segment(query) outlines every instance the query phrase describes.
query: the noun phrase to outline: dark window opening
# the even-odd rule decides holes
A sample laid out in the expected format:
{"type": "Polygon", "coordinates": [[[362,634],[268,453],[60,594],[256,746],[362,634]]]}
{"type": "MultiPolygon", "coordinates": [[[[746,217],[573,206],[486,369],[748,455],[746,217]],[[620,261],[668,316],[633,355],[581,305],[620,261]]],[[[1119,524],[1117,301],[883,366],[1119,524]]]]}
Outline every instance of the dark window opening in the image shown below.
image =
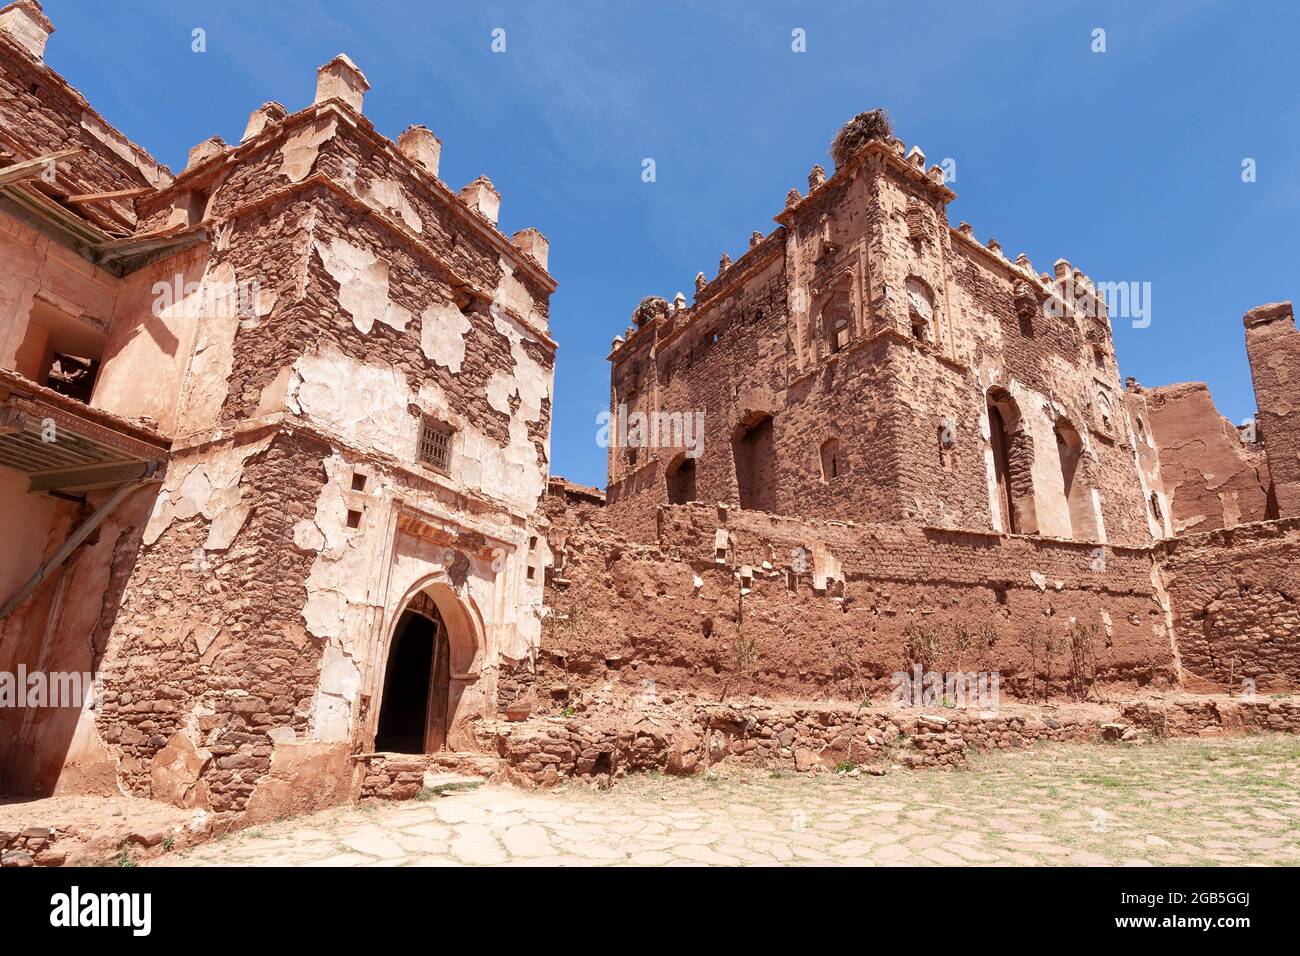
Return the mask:
{"type": "Polygon", "coordinates": [[[911,335],[917,341],[927,343],[932,341],[931,323],[936,317],[933,294],[927,284],[915,277],[909,277],[905,284],[908,306],[911,335]]]}
{"type": "Polygon", "coordinates": [[[188,226],[198,225],[203,219],[211,196],[210,190],[194,190],[188,194],[186,211],[188,226]]]}
{"type": "Polygon", "coordinates": [[[47,374],[46,386],[53,390],[83,403],[89,403],[92,393],[99,366],[98,361],[85,359],[75,356],[56,353],[47,374]]]}
{"type": "Polygon", "coordinates": [[[359,527],[362,519],[362,512],[358,510],[348,509],[346,522],[348,528],[355,529],[359,527]]]}
{"type": "Polygon", "coordinates": [[[366,476],[355,472],[352,477],[352,491],[364,491],[366,483],[366,476]]]}
{"type": "Polygon", "coordinates": [[[828,482],[841,476],[844,472],[844,460],[840,441],[832,437],[822,444],[820,451],[821,471],[822,482],[828,482]]]}
{"type": "Polygon", "coordinates": [[[842,318],[836,322],[832,335],[831,348],[832,353],[838,353],[848,346],[850,337],[849,328],[849,323],[846,318],[842,318]]]}
{"type": "Polygon", "coordinates": [[[72,316],[38,298],[33,303],[26,330],[14,358],[14,370],[32,381],[83,403],[89,403],[95,386],[106,335],[86,319],[72,316]]]}

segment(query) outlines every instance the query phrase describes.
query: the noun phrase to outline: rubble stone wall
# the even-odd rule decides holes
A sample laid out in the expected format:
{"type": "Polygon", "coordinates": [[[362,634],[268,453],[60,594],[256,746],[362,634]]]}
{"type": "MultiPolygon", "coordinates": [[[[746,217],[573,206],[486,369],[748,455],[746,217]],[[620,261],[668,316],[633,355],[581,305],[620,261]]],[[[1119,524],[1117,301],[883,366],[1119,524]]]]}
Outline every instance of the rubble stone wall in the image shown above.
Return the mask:
{"type": "Polygon", "coordinates": [[[115,616],[100,670],[104,683],[103,708],[97,722],[104,743],[117,756],[120,781],[130,793],[221,811],[242,810],[260,778],[269,773],[277,736],[307,736],[320,669],[320,646],[307,635],[302,619],[311,554],[294,544],[293,525],[312,507],[326,479],[321,464],[327,450],[307,439],[274,434],[200,450],[173,463],[115,616]]]}
{"type": "Polygon", "coordinates": [[[1300,687],[1300,531],[1300,520],[1289,519],[1245,525],[1169,541],[1159,546],[1161,572],[1169,597],[1184,678],[1190,689],[1220,688],[1235,693],[1243,691],[1243,680],[1253,681],[1256,690],[1274,692],[1300,687]]]}
{"type": "Polygon", "coordinates": [[[0,832],[0,867],[11,868],[23,868],[35,866],[61,866],[65,861],[67,853],[56,845],[59,835],[53,828],[34,826],[18,831],[0,832]]]}
{"type": "Polygon", "coordinates": [[[520,722],[488,721],[479,729],[485,745],[501,758],[504,779],[526,786],[546,787],[571,780],[608,782],[629,773],[655,771],[686,775],[706,772],[720,763],[808,772],[836,770],[880,775],[895,766],[911,769],[962,766],[971,752],[1019,748],[1047,742],[1141,742],[1139,732],[1155,739],[1266,732],[1300,733],[1300,702],[1213,698],[1134,701],[1059,710],[1018,707],[1009,712],[943,709],[884,709],[839,703],[777,703],[753,697],[724,703],[687,699],[670,702],[632,701],[630,710],[598,704],[568,716],[542,717],[520,722]]]}

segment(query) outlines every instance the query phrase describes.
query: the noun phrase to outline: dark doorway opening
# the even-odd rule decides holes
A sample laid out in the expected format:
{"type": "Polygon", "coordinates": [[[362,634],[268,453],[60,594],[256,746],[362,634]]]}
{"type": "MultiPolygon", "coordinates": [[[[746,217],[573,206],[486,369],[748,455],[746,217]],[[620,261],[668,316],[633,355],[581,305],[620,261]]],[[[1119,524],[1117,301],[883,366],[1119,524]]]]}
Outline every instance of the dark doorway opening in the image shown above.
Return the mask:
{"type": "Polygon", "coordinates": [[[696,500],[696,459],[682,455],[670,466],[667,481],[667,491],[669,504],[678,504],[691,502],[696,500]]]}
{"type": "Polygon", "coordinates": [[[776,484],[773,435],[773,419],[769,416],[762,416],[742,429],[733,442],[733,455],[735,463],[739,502],[741,509],[776,512],[776,484]]]}
{"type": "Polygon", "coordinates": [[[405,611],[399,620],[389,654],[375,746],[378,752],[415,753],[434,752],[445,748],[449,678],[449,649],[444,626],[435,609],[430,606],[429,614],[405,611]]]}

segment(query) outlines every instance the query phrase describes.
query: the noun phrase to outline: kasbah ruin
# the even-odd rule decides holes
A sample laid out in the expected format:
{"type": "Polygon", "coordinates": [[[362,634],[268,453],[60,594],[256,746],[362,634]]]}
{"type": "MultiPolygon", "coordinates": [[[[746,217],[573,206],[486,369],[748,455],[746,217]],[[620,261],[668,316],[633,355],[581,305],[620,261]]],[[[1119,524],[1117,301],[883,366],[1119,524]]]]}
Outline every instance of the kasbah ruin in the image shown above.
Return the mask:
{"type": "MultiPolygon", "coordinates": [[[[1300,570],[1300,338],[1289,301],[1251,308],[1242,321],[1258,414],[1242,428],[1220,416],[1205,385],[1121,382],[1104,295],[1065,258],[1044,271],[948,219],[945,174],[873,111],[850,121],[804,187],[773,199],[775,227],[753,233],[747,253],[695,278],[693,297],[645,298],[629,322],[611,321],[607,490],[579,486],[549,473],[553,370],[558,346],[548,331],[548,240],[536,228],[505,235],[496,228],[501,197],[485,175],[456,191],[439,178],[440,139],[420,124],[389,141],[365,118],[366,75],[342,53],[319,68],[313,102],[256,108],[239,143],[205,140],[175,174],[127,139],[42,58],[53,26],[35,0],[0,9],[0,659],[11,706],[0,707],[0,792],[22,799],[126,796],[199,814],[209,834],[361,800],[409,800],[440,774],[484,777],[530,791],[578,781],[616,788],[637,770],[693,776],[725,762],[809,774],[960,766],[972,752],[1038,743],[1300,730],[1300,570]],[[33,685],[13,675],[93,675],[81,706],[12,706],[33,685]]],[[[27,816],[23,828],[0,824],[4,866],[69,864],[82,847],[74,830],[27,816]]]]}

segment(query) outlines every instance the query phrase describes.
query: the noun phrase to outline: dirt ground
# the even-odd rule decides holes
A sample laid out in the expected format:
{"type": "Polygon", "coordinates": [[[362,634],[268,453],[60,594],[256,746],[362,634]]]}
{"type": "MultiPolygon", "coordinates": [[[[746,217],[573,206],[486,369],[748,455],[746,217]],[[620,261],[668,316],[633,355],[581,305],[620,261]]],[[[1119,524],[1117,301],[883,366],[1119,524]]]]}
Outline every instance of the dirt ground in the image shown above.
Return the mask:
{"type": "Polygon", "coordinates": [[[251,829],[152,861],[150,865],[310,865],[314,866],[838,864],[861,865],[1165,865],[1220,864],[1295,865],[1300,863],[1300,737],[1259,735],[1213,740],[1176,740],[1145,745],[1053,745],[976,755],[965,770],[892,771],[883,777],[809,776],[739,770],[693,779],[638,774],[604,791],[576,785],[539,793],[494,786],[400,803],[365,803],[251,829]]]}

